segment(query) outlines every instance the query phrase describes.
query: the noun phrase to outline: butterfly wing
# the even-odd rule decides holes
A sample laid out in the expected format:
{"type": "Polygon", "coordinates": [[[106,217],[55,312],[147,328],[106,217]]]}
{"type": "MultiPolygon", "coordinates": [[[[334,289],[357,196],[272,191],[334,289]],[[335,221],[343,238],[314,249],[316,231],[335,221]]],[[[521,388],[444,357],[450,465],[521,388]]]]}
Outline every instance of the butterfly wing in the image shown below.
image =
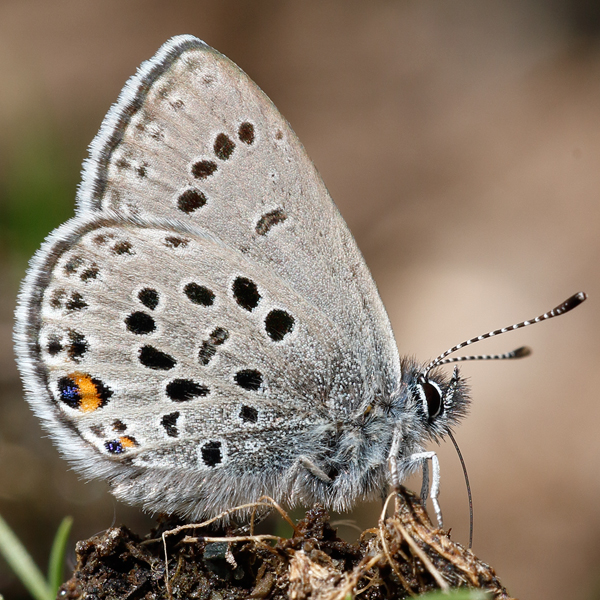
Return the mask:
{"type": "Polygon", "coordinates": [[[362,380],[377,378],[366,382],[368,389],[382,388],[389,395],[398,382],[399,360],[389,321],[370,274],[353,239],[314,166],[290,126],[259,87],[231,61],[192,36],[179,36],[166,43],[153,59],[143,64],[134,78],[126,86],[117,104],[111,109],[91,147],[79,195],[79,213],[110,210],[125,215],[172,218],[205,228],[224,244],[280,276],[335,324],[335,335],[348,336],[347,353],[355,353],[354,361],[362,380]]]}
{"type": "Polygon", "coordinates": [[[17,317],[17,350],[31,405],[47,425],[64,455],[88,476],[109,478],[118,498],[156,510],[200,516],[269,492],[282,499],[298,497],[298,458],[325,453],[332,427],[380,394],[390,394],[398,384],[400,369],[390,325],[374,284],[357,247],[315,169],[291,129],[264,94],[234,64],[195,38],[184,35],[167,42],[127,85],[92,144],[79,193],[77,217],[53,233],[34,259],[22,290],[17,317]]]}

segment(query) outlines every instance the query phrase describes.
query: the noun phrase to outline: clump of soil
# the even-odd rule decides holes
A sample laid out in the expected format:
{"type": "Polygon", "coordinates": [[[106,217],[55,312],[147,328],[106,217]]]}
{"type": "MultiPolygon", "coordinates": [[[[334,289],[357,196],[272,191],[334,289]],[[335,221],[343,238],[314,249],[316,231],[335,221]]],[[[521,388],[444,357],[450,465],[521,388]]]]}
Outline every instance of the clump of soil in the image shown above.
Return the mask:
{"type": "Polygon", "coordinates": [[[328,513],[321,507],[312,508],[295,527],[292,538],[243,535],[232,526],[182,527],[171,519],[164,520],[143,540],[124,527],[111,528],[103,534],[77,544],[78,563],[72,578],[61,587],[58,596],[61,600],[89,599],[100,600],[127,599],[131,600],[176,599],[236,600],[241,599],[343,600],[356,597],[367,600],[402,598],[433,590],[465,587],[485,590],[495,599],[510,599],[492,568],[475,557],[471,551],[451,540],[447,533],[433,527],[419,500],[414,494],[402,489],[397,496],[394,516],[380,520],[379,527],[364,531],[356,544],[340,540],[330,523],[328,513]]]}

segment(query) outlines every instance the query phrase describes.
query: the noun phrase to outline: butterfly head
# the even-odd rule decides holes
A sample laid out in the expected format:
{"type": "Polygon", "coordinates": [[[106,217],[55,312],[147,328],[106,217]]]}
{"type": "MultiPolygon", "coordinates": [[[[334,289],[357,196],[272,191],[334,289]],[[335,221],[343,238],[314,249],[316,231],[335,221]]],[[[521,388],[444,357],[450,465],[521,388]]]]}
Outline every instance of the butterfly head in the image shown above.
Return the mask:
{"type": "Polygon", "coordinates": [[[529,355],[531,350],[524,346],[504,354],[449,357],[454,353],[477,342],[565,314],[583,302],[588,297],[583,291],[575,294],[553,309],[535,318],[477,336],[450,348],[426,365],[418,365],[414,360],[404,359],[402,363],[402,386],[406,393],[403,398],[406,404],[404,410],[405,414],[418,414],[417,423],[426,435],[433,439],[438,440],[451,432],[451,428],[465,415],[469,402],[468,389],[464,380],[460,378],[459,372],[456,366],[450,379],[441,374],[438,368],[449,363],[486,360],[509,360],[521,358],[529,355]]]}
{"type": "Polygon", "coordinates": [[[411,413],[417,416],[419,428],[423,431],[425,435],[437,441],[447,435],[451,430],[466,414],[470,400],[468,386],[465,379],[461,378],[458,368],[455,368],[450,378],[439,369],[429,372],[420,364],[411,359],[404,359],[402,363],[402,381],[406,396],[406,406],[410,406],[411,413]]]}

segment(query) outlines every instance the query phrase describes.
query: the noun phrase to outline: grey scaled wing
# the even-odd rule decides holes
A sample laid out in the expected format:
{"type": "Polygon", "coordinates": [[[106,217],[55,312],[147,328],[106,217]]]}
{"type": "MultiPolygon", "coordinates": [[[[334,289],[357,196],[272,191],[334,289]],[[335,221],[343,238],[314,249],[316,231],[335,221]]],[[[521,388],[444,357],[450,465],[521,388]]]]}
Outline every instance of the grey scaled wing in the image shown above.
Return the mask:
{"type": "Polygon", "coordinates": [[[16,334],[18,356],[30,402],[64,453],[86,476],[109,478],[116,496],[147,508],[199,517],[268,493],[285,500],[310,499],[310,492],[298,489],[299,458],[327,451],[325,439],[337,422],[362,413],[375,398],[392,396],[400,384],[399,358],[389,321],[364,260],[316,170],[289,125],[261,90],[232,62],[192,36],[179,36],[166,43],[129,81],[93,140],[80,187],[76,217],[54,232],[34,258],[21,292],[16,334]]]}

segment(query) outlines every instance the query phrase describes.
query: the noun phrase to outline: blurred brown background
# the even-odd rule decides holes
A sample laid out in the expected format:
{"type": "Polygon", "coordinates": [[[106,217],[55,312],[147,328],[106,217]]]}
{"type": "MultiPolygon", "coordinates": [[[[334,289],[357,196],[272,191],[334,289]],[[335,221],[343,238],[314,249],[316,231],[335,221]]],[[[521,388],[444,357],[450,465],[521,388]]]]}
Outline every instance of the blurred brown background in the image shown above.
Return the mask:
{"type": "MultiPolygon", "coordinates": [[[[151,520],[114,501],[102,483],[82,484],[60,458],[24,402],[13,357],[11,335],[15,296],[28,259],[48,232],[72,215],[74,194],[86,148],[128,76],[170,36],[184,32],[199,36],[238,63],[267,93],[291,123],[321,173],[366,258],[389,311],[401,354],[414,354],[425,360],[468,337],[539,314],[582,288],[590,294],[588,302],[566,317],[479,345],[482,352],[505,351],[526,343],[535,354],[524,361],[465,365],[473,390],[472,412],[456,433],[469,469],[475,503],[475,553],[493,566],[514,596],[531,599],[600,599],[600,405],[595,378],[600,351],[598,314],[600,247],[600,8],[597,2],[362,1],[160,1],[2,0],[0,10],[0,511],[44,567],[52,535],[64,514],[75,516],[74,542],[122,521],[143,534],[151,520]]],[[[456,540],[468,541],[468,517],[464,481],[450,443],[441,446],[443,515],[456,540]]],[[[0,560],[0,591],[8,600],[27,596],[0,560]]],[[[381,507],[376,502],[350,514],[362,527],[375,525],[381,507]]]]}

